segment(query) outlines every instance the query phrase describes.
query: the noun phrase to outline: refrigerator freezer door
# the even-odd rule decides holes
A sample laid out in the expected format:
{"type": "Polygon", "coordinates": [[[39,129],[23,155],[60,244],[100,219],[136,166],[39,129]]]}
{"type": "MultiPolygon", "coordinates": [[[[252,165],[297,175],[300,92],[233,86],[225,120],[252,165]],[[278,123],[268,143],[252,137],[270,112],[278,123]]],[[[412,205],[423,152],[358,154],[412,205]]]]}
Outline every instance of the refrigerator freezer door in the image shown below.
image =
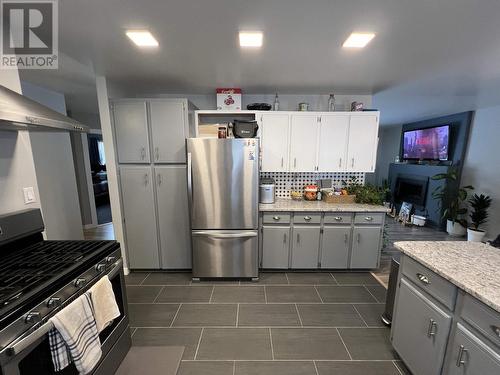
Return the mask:
{"type": "Polygon", "coordinates": [[[193,278],[200,278],[231,277],[246,278],[258,278],[258,230],[238,231],[215,231],[203,230],[203,231],[192,231],[193,251],[193,278]]]}
{"type": "Polygon", "coordinates": [[[188,180],[191,211],[191,229],[198,230],[258,229],[258,222],[259,143],[257,139],[221,139],[191,138],[187,140],[188,164],[188,180]]]}

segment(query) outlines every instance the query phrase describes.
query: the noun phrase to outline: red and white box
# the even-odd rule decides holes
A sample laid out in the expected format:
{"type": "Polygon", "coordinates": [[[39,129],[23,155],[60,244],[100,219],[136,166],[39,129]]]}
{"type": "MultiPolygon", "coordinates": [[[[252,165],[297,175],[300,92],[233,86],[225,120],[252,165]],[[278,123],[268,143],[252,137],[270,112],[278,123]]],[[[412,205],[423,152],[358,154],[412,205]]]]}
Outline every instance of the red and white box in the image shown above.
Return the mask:
{"type": "Polygon", "coordinates": [[[217,88],[216,90],[217,106],[217,110],[241,110],[241,97],[242,93],[240,88],[217,88]]]}

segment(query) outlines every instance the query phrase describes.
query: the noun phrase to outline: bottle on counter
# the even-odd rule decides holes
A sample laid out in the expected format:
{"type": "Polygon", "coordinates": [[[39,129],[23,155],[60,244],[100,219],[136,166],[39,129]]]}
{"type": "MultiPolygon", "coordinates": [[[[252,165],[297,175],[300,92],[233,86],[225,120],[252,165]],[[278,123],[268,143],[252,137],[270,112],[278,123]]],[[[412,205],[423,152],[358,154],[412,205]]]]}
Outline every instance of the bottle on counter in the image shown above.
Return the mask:
{"type": "Polygon", "coordinates": [[[275,111],[279,111],[280,106],[279,97],[278,99],[278,95],[276,92],[275,97],[275,98],[273,106],[273,110],[275,111]]]}
{"type": "Polygon", "coordinates": [[[328,101],[328,111],[333,112],[335,111],[335,98],[334,94],[330,94],[328,101]]]}

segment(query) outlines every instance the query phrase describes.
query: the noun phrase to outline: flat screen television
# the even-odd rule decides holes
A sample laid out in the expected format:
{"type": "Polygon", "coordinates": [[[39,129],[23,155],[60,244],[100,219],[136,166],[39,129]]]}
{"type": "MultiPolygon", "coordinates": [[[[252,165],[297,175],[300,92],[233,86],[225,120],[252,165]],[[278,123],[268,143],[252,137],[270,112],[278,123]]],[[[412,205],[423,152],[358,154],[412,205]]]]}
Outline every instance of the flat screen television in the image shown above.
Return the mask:
{"type": "Polygon", "coordinates": [[[442,126],[439,126],[421,129],[406,131],[403,134],[403,159],[408,160],[448,160],[449,136],[449,125],[442,126]]]}

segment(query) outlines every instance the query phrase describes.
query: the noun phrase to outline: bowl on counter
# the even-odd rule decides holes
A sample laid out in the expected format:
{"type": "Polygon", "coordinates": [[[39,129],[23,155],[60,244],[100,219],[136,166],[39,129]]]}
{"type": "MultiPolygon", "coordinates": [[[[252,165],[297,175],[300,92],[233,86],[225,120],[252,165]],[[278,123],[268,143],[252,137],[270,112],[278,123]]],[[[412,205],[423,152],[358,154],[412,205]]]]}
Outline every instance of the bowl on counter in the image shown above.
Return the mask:
{"type": "Polygon", "coordinates": [[[302,192],[296,191],[291,191],[290,194],[291,199],[299,201],[303,199],[303,195],[302,192]]]}

